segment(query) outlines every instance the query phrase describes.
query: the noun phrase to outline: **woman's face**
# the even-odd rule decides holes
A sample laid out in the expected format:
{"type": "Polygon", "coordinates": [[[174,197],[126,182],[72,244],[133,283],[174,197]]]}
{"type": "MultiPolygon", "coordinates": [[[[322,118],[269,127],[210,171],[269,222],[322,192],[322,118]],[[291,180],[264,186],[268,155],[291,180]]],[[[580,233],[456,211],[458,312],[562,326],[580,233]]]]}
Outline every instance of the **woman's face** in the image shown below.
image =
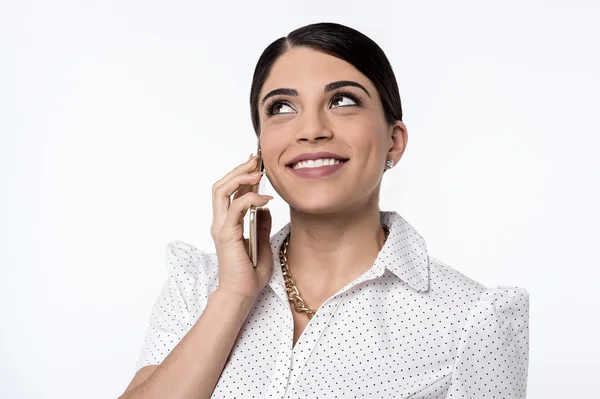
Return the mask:
{"type": "Polygon", "coordinates": [[[400,120],[393,126],[387,126],[379,94],[369,79],[350,64],[340,59],[311,49],[295,48],[285,53],[277,60],[260,92],[258,106],[261,130],[260,140],[266,173],[273,187],[290,206],[302,212],[313,213],[326,213],[339,211],[349,206],[362,203],[366,204],[374,198],[378,199],[379,187],[386,160],[391,159],[398,162],[406,146],[407,137],[405,125],[400,120]],[[295,173],[289,162],[298,155],[318,152],[330,152],[347,159],[334,173],[320,177],[306,177],[295,173]],[[355,86],[344,86],[325,92],[326,85],[339,81],[348,81],[357,83],[367,91],[355,86]],[[263,100],[271,91],[281,88],[294,89],[298,94],[278,94],[263,100]]]}

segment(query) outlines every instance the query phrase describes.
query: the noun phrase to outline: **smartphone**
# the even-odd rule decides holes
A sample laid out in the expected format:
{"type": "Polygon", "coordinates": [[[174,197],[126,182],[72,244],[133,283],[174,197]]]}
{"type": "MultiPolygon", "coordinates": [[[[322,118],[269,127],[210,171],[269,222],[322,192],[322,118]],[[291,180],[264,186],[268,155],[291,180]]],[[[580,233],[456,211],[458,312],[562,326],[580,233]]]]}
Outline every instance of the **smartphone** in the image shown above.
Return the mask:
{"type": "MultiPolygon", "coordinates": [[[[256,267],[258,262],[258,222],[259,208],[253,205],[249,209],[249,230],[248,253],[254,267],[256,267]]],[[[264,167],[263,163],[261,149],[259,140],[257,152],[257,166],[255,171],[264,171],[264,167]]],[[[252,185],[251,191],[260,194],[259,189],[264,176],[264,174],[256,185],[252,185]]]]}

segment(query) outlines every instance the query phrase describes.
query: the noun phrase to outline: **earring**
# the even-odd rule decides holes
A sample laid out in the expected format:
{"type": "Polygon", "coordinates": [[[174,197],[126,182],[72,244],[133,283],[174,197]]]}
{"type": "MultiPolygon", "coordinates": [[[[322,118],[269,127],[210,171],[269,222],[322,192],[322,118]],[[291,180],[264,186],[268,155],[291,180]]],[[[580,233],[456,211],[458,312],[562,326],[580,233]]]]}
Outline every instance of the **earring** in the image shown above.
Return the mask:
{"type": "Polygon", "coordinates": [[[392,160],[388,160],[386,161],[386,165],[388,168],[392,168],[394,165],[394,161],[392,160]]]}

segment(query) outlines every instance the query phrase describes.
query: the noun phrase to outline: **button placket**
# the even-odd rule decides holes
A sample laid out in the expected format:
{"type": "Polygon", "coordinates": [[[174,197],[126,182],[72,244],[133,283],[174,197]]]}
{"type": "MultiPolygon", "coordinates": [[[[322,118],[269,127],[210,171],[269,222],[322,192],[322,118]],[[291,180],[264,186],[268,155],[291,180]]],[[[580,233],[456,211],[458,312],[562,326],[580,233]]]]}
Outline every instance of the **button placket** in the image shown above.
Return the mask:
{"type": "Polygon", "coordinates": [[[322,305],[317,311],[314,316],[307,325],[298,340],[292,352],[291,369],[289,380],[287,385],[286,394],[296,381],[315,348],[320,338],[329,324],[336,311],[343,299],[343,297],[337,294],[322,305]]]}
{"type": "Polygon", "coordinates": [[[283,330],[280,349],[278,353],[276,369],[272,376],[270,385],[268,391],[267,397],[272,398],[281,398],[285,396],[292,367],[292,348],[288,343],[293,341],[293,318],[290,312],[285,313],[289,316],[285,318],[286,324],[283,330]]]}

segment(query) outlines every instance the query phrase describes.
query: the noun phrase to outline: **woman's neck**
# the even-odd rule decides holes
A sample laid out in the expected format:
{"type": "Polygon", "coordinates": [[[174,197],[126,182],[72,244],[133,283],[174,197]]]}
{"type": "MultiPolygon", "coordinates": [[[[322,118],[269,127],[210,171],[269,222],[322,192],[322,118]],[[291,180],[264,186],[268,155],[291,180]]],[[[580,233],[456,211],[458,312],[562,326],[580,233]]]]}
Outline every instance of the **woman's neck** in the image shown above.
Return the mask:
{"type": "Polygon", "coordinates": [[[291,230],[287,253],[288,266],[302,297],[307,300],[305,296],[324,300],[371,268],[385,240],[385,233],[381,226],[379,206],[375,205],[359,210],[348,210],[342,213],[330,214],[305,214],[290,208],[291,230]]]}

